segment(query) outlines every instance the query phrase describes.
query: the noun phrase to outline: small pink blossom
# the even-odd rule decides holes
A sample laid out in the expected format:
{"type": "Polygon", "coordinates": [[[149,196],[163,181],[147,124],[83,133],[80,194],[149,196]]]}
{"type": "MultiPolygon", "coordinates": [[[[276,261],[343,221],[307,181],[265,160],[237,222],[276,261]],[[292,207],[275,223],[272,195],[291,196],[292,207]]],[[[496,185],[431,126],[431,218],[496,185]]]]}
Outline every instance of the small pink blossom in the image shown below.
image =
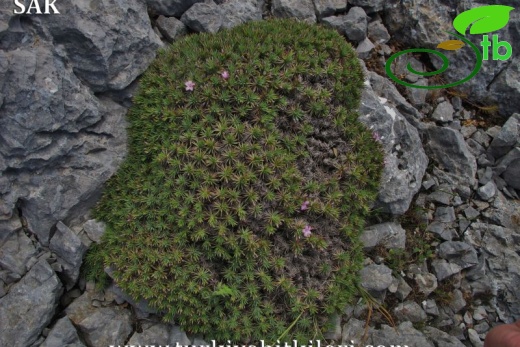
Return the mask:
{"type": "Polygon", "coordinates": [[[229,78],[229,73],[228,71],[224,71],[221,73],[221,77],[226,80],[229,78]]]}
{"type": "Polygon", "coordinates": [[[305,201],[302,205],[301,207],[301,211],[304,211],[308,209],[308,206],[310,202],[309,201],[305,201]]]}
{"type": "Polygon", "coordinates": [[[381,138],[379,134],[377,133],[379,132],[373,132],[372,136],[374,140],[379,141],[381,141],[381,138]]]}
{"type": "Polygon", "coordinates": [[[311,227],[308,225],[306,225],[302,231],[305,238],[306,237],[310,237],[311,233],[312,227],[311,227]]]}
{"type": "Polygon", "coordinates": [[[194,89],[195,83],[193,81],[189,80],[185,82],[185,90],[188,91],[193,91],[194,89]]]}

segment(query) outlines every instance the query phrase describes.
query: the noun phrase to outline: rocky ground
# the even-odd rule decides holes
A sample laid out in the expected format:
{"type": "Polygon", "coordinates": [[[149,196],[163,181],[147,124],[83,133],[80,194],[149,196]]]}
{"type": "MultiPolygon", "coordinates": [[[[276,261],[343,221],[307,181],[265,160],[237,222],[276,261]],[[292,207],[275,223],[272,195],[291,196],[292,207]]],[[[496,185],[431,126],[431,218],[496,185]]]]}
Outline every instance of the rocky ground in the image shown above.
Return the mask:
{"type": "MultiPolygon", "coordinates": [[[[88,2],[56,2],[61,15],[15,15],[10,1],[0,4],[0,246],[0,346],[107,346],[111,344],[205,344],[203,336],[187,336],[178,326],[162,324],[144,302],[132,302],[114,285],[101,293],[79,276],[83,256],[91,243],[99,241],[105,226],[89,217],[88,211],[99,197],[103,183],[114,173],[126,154],[125,115],[141,74],[148,66],[161,46],[191,32],[214,32],[248,21],[271,17],[291,17],[336,28],[354,45],[368,69],[359,119],[375,132],[387,151],[385,170],[376,213],[363,235],[367,256],[361,283],[374,301],[361,300],[345,310],[343,316],[333,317],[336,327],[325,336],[336,343],[392,344],[427,347],[482,346],[487,331],[495,325],[520,319],[520,113],[519,57],[514,50],[510,61],[485,61],[479,74],[454,92],[398,87],[385,76],[384,63],[393,52],[410,47],[432,48],[449,37],[442,31],[450,30],[455,15],[472,7],[471,3],[442,0],[415,1],[345,0],[231,0],[225,1],[173,0],[101,0],[88,2]],[[383,301],[396,327],[376,308],[383,301]],[[365,335],[365,322],[369,317],[370,325],[365,335]]],[[[471,69],[472,53],[460,52],[447,73],[449,77],[466,76],[471,69]]],[[[508,26],[498,32],[502,41],[520,42],[520,15],[513,10],[508,26]]],[[[406,73],[403,67],[403,79],[425,86],[429,81],[406,73]]],[[[425,69],[425,59],[410,57],[417,70],[425,69]]],[[[513,1],[499,2],[514,6],[513,1]]]]}

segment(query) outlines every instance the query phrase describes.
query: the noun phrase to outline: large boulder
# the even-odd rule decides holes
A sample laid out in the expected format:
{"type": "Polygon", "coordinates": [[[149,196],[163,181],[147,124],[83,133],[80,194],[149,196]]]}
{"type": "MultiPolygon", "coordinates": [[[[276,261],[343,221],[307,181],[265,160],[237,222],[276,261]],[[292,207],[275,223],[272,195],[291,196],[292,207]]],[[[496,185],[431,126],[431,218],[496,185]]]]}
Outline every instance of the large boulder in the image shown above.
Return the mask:
{"type": "Polygon", "coordinates": [[[396,105],[385,98],[376,94],[372,88],[373,82],[378,80],[375,73],[369,73],[370,79],[366,81],[366,87],[363,93],[359,110],[360,115],[359,120],[372,130],[374,134],[382,143],[386,153],[385,164],[381,186],[376,205],[384,212],[400,215],[407,211],[414,196],[419,190],[428,163],[428,159],[422,147],[421,140],[417,129],[409,123],[398,109],[408,110],[409,105],[396,105]]]}
{"type": "Polygon", "coordinates": [[[109,99],[99,99],[78,79],[70,64],[66,64],[53,47],[42,43],[38,46],[22,48],[5,52],[0,50],[0,70],[5,77],[0,82],[0,92],[3,96],[3,102],[0,108],[0,151],[0,170],[7,189],[0,189],[0,220],[8,220],[20,211],[30,231],[36,234],[42,245],[48,245],[51,228],[60,220],[67,221],[76,216],[86,213],[100,193],[102,184],[115,172],[126,151],[125,126],[125,109],[109,99]]]}
{"type": "Polygon", "coordinates": [[[93,90],[99,92],[113,89],[120,90],[126,87],[140,75],[144,72],[154,58],[157,50],[161,45],[160,40],[153,30],[143,1],[135,0],[130,0],[122,2],[111,0],[101,0],[94,2],[78,2],[68,1],[60,3],[60,10],[67,15],[47,16],[41,17],[41,24],[47,28],[51,34],[54,45],[60,46],[64,49],[64,53],[72,66],[75,74],[93,90]]]}

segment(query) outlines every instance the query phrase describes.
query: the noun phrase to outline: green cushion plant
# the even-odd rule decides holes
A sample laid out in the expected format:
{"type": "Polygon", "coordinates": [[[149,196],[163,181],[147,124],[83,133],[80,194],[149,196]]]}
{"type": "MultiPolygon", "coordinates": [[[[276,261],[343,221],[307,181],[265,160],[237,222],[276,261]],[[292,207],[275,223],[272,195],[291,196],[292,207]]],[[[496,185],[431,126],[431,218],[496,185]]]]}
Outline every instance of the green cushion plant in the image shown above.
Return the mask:
{"type": "Polygon", "coordinates": [[[343,310],[355,293],[363,258],[359,236],[376,195],[383,164],[382,148],[371,132],[356,120],[364,76],[352,47],[335,31],[290,20],[271,20],[250,23],[214,34],[190,35],[160,53],[143,77],[129,115],[129,155],[119,171],[107,184],[104,196],[95,210],[95,217],[108,223],[101,243],[92,247],[87,256],[88,275],[99,282],[106,280],[105,268],[110,267],[115,282],[134,299],[145,299],[169,321],[173,321],[190,333],[202,334],[211,339],[241,342],[264,340],[272,342],[279,338],[305,340],[320,337],[330,315],[343,310]]]}

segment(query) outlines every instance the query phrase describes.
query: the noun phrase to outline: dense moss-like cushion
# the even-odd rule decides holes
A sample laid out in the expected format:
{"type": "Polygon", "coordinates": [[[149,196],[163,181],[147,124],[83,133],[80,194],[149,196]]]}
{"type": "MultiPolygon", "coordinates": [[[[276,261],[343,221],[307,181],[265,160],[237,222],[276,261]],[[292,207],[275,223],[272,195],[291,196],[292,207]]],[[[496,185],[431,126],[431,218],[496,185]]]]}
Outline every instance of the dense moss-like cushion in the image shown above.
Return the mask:
{"type": "Polygon", "coordinates": [[[143,298],[188,332],[204,334],[208,339],[229,340],[239,342],[265,340],[274,342],[287,328],[292,327],[283,340],[317,338],[331,313],[341,311],[353,295],[363,257],[358,236],[377,192],[383,157],[380,145],[358,120],[356,113],[363,83],[363,75],[354,51],[336,31],[288,20],[273,20],[251,23],[215,34],[193,35],[179,41],[161,53],[143,77],[129,117],[129,156],[114,178],[108,181],[104,195],[95,212],[97,218],[106,222],[108,227],[101,244],[92,247],[87,260],[90,274],[102,280],[104,268],[111,267],[116,283],[134,298],[143,298]]]}

